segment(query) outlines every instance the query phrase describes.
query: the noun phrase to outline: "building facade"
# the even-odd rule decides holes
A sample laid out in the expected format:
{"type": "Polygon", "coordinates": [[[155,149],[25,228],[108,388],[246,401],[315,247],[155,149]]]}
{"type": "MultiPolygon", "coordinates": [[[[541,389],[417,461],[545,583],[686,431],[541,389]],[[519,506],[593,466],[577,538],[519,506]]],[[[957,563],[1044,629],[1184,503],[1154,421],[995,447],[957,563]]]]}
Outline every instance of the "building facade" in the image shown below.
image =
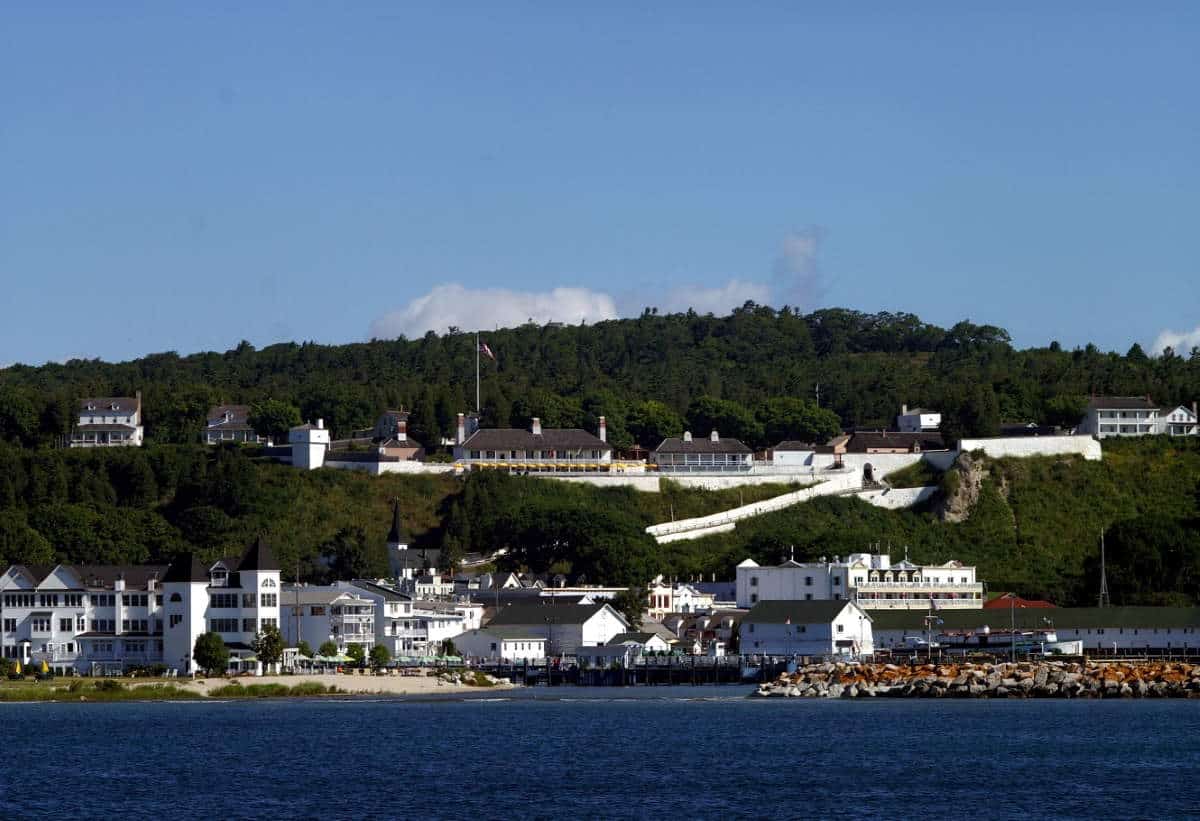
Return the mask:
{"type": "Polygon", "coordinates": [[[600,646],[606,644],[613,636],[630,630],[630,626],[623,616],[607,603],[587,604],[554,604],[550,599],[548,603],[528,604],[511,604],[500,609],[486,626],[520,630],[530,635],[546,639],[548,655],[572,654],[579,646],[600,646]]]}
{"type": "Polygon", "coordinates": [[[896,428],[902,432],[931,432],[938,431],[942,420],[940,412],[919,408],[910,408],[906,405],[902,405],[900,414],[896,417],[896,428]]]}
{"type": "Polygon", "coordinates": [[[804,563],[788,560],[777,566],[761,566],[748,558],[735,569],[738,608],[750,608],[763,601],[792,601],[853,600],[866,609],[900,609],[927,610],[932,606],[942,609],[977,609],[982,607],[984,598],[983,584],[976,580],[975,568],[953,560],[940,565],[917,565],[905,560],[892,565],[888,554],[851,554],[847,559],[804,563]]]}
{"type": "Polygon", "coordinates": [[[1195,402],[1191,408],[1181,405],[1169,411],[1163,412],[1159,418],[1159,433],[1172,436],[1195,436],[1200,435],[1200,423],[1195,402]]]}
{"type": "Polygon", "coordinates": [[[612,464],[612,448],[606,441],[606,423],[601,416],[598,436],[579,429],[544,429],[539,418],[532,418],[530,430],[508,429],[470,429],[476,422],[459,413],[454,458],[456,463],[467,469],[500,469],[524,472],[538,472],[608,470],[612,464]]]}
{"type": "Polygon", "coordinates": [[[358,646],[366,656],[375,644],[376,632],[376,602],[354,590],[344,589],[338,586],[293,586],[285,588],[281,606],[282,630],[285,641],[289,646],[297,646],[300,641],[305,641],[315,653],[322,644],[333,641],[339,654],[348,654],[353,646],[358,646]]]}
{"type": "Polygon", "coordinates": [[[651,458],[658,471],[665,473],[734,473],[749,472],[753,467],[753,451],[737,439],[722,439],[714,429],[706,439],[694,439],[690,431],[685,431],[681,437],[665,439],[654,451],[651,458]]]}
{"type": "Polygon", "coordinates": [[[95,397],[80,400],[76,422],[71,434],[69,446],[74,448],[97,447],[139,447],[143,444],[144,430],[142,418],[141,395],[140,391],[133,397],[95,397]]]}
{"type": "Polygon", "coordinates": [[[267,442],[267,437],[259,436],[249,422],[250,407],[246,405],[217,405],[207,412],[205,428],[202,432],[202,440],[205,444],[214,445],[229,443],[241,443],[262,444],[267,442]]]}
{"type": "Polygon", "coordinates": [[[743,655],[758,654],[773,656],[856,656],[873,653],[875,648],[871,614],[852,602],[846,601],[764,601],[755,605],[741,622],[739,636],[740,650],[743,655]]]}
{"type": "Polygon", "coordinates": [[[1076,430],[1080,434],[1088,434],[1099,438],[1144,436],[1159,433],[1159,406],[1148,397],[1092,397],[1089,401],[1084,416],[1076,430]]]}

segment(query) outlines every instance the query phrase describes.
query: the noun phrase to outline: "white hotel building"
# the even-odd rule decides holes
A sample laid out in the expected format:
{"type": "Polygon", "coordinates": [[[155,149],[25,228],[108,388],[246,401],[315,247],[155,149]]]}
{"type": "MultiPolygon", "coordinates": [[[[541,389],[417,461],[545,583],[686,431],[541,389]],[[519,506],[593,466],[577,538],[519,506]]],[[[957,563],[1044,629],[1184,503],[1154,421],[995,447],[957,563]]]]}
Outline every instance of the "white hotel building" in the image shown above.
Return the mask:
{"type": "Polygon", "coordinates": [[[738,608],[750,608],[762,601],[795,601],[848,600],[856,602],[864,609],[882,609],[923,610],[934,606],[940,609],[979,609],[984,603],[983,585],[976,580],[975,568],[953,560],[940,565],[916,565],[906,559],[893,565],[888,554],[852,554],[843,560],[802,563],[790,560],[776,566],[761,566],[748,558],[736,567],[736,595],[738,608]]]}
{"type": "Polygon", "coordinates": [[[98,675],[120,673],[132,668],[162,664],[185,675],[196,670],[191,654],[197,637],[205,632],[219,632],[231,652],[230,670],[260,672],[256,662],[239,660],[253,655],[251,644],[266,624],[279,625],[279,569],[269,549],[261,538],[240,558],[201,563],[188,554],[169,566],[13,565],[0,578],[0,653],[3,657],[39,665],[44,661],[54,672],[98,675]]]}

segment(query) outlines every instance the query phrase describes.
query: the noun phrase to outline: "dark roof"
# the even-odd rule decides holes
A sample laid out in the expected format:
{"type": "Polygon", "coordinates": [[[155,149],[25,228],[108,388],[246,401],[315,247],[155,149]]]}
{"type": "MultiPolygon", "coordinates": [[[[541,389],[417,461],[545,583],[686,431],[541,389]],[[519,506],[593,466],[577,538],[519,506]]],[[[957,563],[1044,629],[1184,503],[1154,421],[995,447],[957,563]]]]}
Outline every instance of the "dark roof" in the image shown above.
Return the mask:
{"type": "Polygon", "coordinates": [[[250,411],[250,407],[246,405],[218,405],[209,410],[206,419],[207,428],[230,429],[250,429],[248,418],[250,411]],[[230,413],[231,419],[225,422],[224,415],[230,413]]]}
{"type": "Polygon", "coordinates": [[[602,603],[588,605],[578,604],[554,604],[538,603],[536,604],[512,604],[500,608],[487,626],[523,625],[558,624],[581,624],[591,618],[606,605],[602,603]]]}
{"type": "Polygon", "coordinates": [[[412,597],[406,594],[402,593],[369,580],[361,579],[356,579],[351,582],[356,587],[380,595],[387,601],[411,601],[412,597]]]}
{"type": "MultiPolygon", "coordinates": [[[[935,611],[943,623],[938,629],[977,629],[986,626],[996,629],[1008,629],[1014,616],[1018,627],[1024,629],[1046,627],[1044,619],[1050,619],[1055,630],[1113,627],[1135,628],[1200,627],[1200,607],[1111,607],[1107,608],[1018,608],[1014,611],[1007,608],[935,611]]],[[[923,630],[927,610],[871,610],[874,630],[923,630]]]]}
{"type": "Polygon", "coordinates": [[[393,503],[392,518],[392,525],[387,537],[388,543],[399,544],[406,544],[407,540],[403,529],[399,501],[397,498],[393,503]]]}
{"type": "Polygon", "coordinates": [[[808,443],[796,440],[785,440],[776,445],[772,450],[779,451],[810,451],[814,450],[816,446],[812,443],[808,443]]]}
{"type": "Polygon", "coordinates": [[[35,585],[40,584],[55,569],[56,565],[42,564],[18,564],[13,567],[25,571],[26,574],[33,579],[35,585]]]}
{"type": "Polygon", "coordinates": [[[581,429],[557,429],[543,428],[542,433],[536,435],[525,429],[480,429],[467,438],[461,447],[468,450],[517,450],[521,451],[572,450],[586,449],[590,450],[611,451],[611,446],[596,436],[581,429]]]}
{"type": "Polygon", "coordinates": [[[128,590],[143,589],[151,579],[161,580],[169,567],[162,565],[65,565],[80,576],[86,586],[112,588],[117,579],[123,579],[128,590]]]}
{"type": "Polygon", "coordinates": [[[116,413],[131,413],[138,410],[139,399],[135,397],[90,397],[79,400],[79,408],[81,413],[101,412],[116,413]],[[88,409],[89,404],[94,405],[94,409],[88,409]]]}
{"type": "Polygon", "coordinates": [[[244,571],[278,571],[280,567],[264,537],[260,534],[255,542],[251,544],[241,558],[236,568],[239,572],[244,571]]]}
{"type": "Polygon", "coordinates": [[[1149,398],[1144,396],[1130,397],[1094,396],[1089,399],[1088,408],[1095,409],[1138,410],[1149,410],[1158,409],[1158,405],[1152,402],[1149,398]]]}
{"type": "Polygon", "coordinates": [[[202,562],[192,553],[185,553],[175,559],[168,568],[162,582],[178,583],[201,582],[207,583],[210,579],[209,574],[209,566],[202,562]]]}
{"type": "Polygon", "coordinates": [[[940,432],[863,431],[854,433],[847,445],[847,453],[866,453],[873,449],[887,449],[902,448],[910,450],[918,443],[921,450],[945,450],[946,446],[940,432]]]}
{"type": "Polygon", "coordinates": [[[121,424],[99,423],[87,423],[74,426],[76,431],[116,432],[123,431],[134,431],[137,427],[121,424]]]}
{"type": "Polygon", "coordinates": [[[643,645],[658,634],[647,632],[624,632],[616,635],[607,642],[608,645],[619,645],[627,641],[635,641],[643,645]]]}
{"type": "Polygon", "coordinates": [[[690,442],[678,437],[666,438],[655,450],[655,453],[750,453],[754,452],[739,440],[721,438],[714,442],[710,437],[693,438],[690,442]]]}
{"type": "Polygon", "coordinates": [[[747,623],[786,623],[790,620],[790,624],[825,624],[831,622],[851,602],[847,600],[772,600],[758,602],[742,620],[747,623]]]}

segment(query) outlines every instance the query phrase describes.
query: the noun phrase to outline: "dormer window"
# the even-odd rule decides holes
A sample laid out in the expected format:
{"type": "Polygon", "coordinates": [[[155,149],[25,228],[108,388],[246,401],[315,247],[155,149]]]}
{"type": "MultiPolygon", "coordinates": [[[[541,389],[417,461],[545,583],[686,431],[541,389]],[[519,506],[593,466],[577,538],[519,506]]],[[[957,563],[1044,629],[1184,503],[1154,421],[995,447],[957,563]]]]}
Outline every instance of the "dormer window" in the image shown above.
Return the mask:
{"type": "Polygon", "coordinates": [[[217,567],[211,571],[210,576],[211,586],[216,587],[223,587],[227,585],[228,581],[228,571],[223,567],[217,567]]]}
{"type": "Polygon", "coordinates": [[[115,411],[119,410],[119,405],[116,403],[111,403],[111,410],[115,411]]]}
{"type": "Polygon", "coordinates": [[[94,403],[89,402],[86,406],[86,410],[93,411],[97,408],[96,407],[94,403]]]}

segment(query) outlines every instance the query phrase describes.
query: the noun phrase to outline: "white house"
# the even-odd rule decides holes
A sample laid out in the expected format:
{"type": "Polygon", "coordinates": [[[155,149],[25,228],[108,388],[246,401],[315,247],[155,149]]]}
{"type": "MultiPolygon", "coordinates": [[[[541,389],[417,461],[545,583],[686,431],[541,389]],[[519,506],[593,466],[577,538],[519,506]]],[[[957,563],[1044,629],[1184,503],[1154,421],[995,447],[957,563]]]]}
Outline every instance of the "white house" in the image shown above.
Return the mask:
{"type": "Polygon", "coordinates": [[[292,647],[304,640],[315,653],[325,642],[334,642],[339,654],[346,654],[352,645],[360,646],[366,655],[374,645],[376,636],[376,601],[356,588],[345,589],[337,586],[320,586],[292,585],[285,588],[281,605],[282,631],[286,642],[292,647]]]}
{"type": "Polygon", "coordinates": [[[862,655],[874,652],[872,616],[851,601],[807,601],[763,601],[754,606],[741,622],[739,638],[741,653],[777,656],[811,656],[862,655]]]}
{"type": "Polygon", "coordinates": [[[334,587],[344,590],[352,590],[359,595],[374,602],[375,610],[374,624],[375,632],[374,644],[385,646],[393,658],[423,655],[428,643],[428,636],[425,622],[414,611],[412,597],[393,588],[377,582],[359,579],[351,582],[341,581],[334,583],[334,587]]]}
{"type": "Polygon", "coordinates": [[[25,665],[43,663],[56,673],[107,674],[163,663],[163,591],[161,585],[167,566],[144,566],[12,565],[0,579],[0,653],[5,658],[19,661],[25,665]]]}
{"type": "Polygon", "coordinates": [[[250,407],[246,405],[236,405],[226,404],[211,407],[206,416],[206,423],[202,435],[202,441],[206,444],[213,445],[227,443],[266,443],[267,437],[259,436],[249,423],[250,407]]]}
{"type": "Polygon", "coordinates": [[[938,565],[916,565],[906,559],[893,565],[888,555],[862,553],[835,560],[803,563],[789,560],[775,566],[761,566],[749,558],[736,567],[737,606],[747,609],[763,601],[786,600],[853,600],[866,609],[928,609],[932,600],[940,609],[977,609],[983,606],[983,584],[977,581],[975,568],[954,560],[938,565]]]}
{"type": "Polygon", "coordinates": [[[487,626],[492,627],[518,628],[547,640],[547,654],[562,655],[581,647],[604,646],[614,635],[629,631],[630,626],[624,617],[608,603],[580,604],[554,603],[554,599],[545,599],[536,604],[514,603],[499,609],[487,626]]]}
{"type": "Polygon", "coordinates": [[[694,440],[690,431],[685,431],[681,437],[664,439],[650,457],[661,473],[712,473],[749,472],[753,467],[753,451],[737,439],[722,439],[717,431],[713,430],[707,438],[694,440]]]}
{"type": "Polygon", "coordinates": [[[216,633],[222,637],[231,654],[230,666],[232,670],[261,672],[261,666],[254,657],[253,642],[266,626],[281,627],[279,606],[280,574],[278,563],[264,539],[260,536],[239,559],[222,559],[215,562],[201,562],[189,553],[179,558],[167,569],[161,584],[164,598],[163,664],[183,674],[199,671],[192,654],[197,637],[206,632],[216,633]]]}
{"type": "Polygon", "coordinates": [[[900,414],[896,418],[897,429],[902,432],[931,432],[938,431],[942,420],[940,412],[922,408],[910,408],[906,405],[902,405],[900,414]]]}
{"type": "Polygon", "coordinates": [[[707,612],[713,609],[716,597],[711,593],[701,591],[691,584],[679,582],[666,582],[660,574],[649,586],[647,615],[652,619],[660,620],[669,613],[681,613],[685,614],[707,612]]]}
{"type": "Polygon", "coordinates": [[[469,469],[489,468],[533,472],[607,470],[612,464],[612,448],[606,441],[606,423],[603,416],[599,421],[599,436],[580,429],[555,429],[542,427],[540,418],[531,418],[530,430],[510,429],[474,429],[478,419],[459,413],[457,423],[457,432],[453,451],[455,462],[469,469]]]}
{"type": "Polygon", "coordinates": [[[1111,437],[1130,437],[1150,435],[1160,432],[1159,406],[1148,397],[1091,397],[1082,420],[1075,430],[1080,434],[1089,434],[1101,439],[1111,437]]]}
{"type": "Polygon", "coordinates": [[[787,440],[781,442],[771,449],[771,460],[773,465],[781,467],[794,467],[798,468],[809,467],[813,466],[813,458],[817,450],[817,446],[813,444],[795,440],[787,440]]]}
{"type": "Polygon", "coordinates": [[[1200,425],[1198,419],[1196,403],[1191,408],[1181,405],[1160,415],[1158,433],[1174,436],[1195,436],[1200,435],[1200,425]]]}
{"type": "Polygon", "coordinates": [[[529,631],[519,627],[511,628],[500,626],[483,629],[472,629],[450,638],[461,657],[471,660],[498,662],[535,662],[544,659],[546,655],[546,641],[544,637],[532,635],[529,631]]]}
{"type": "Polygon", "coordinates": [[[139,447],[143,444],[144,428],[141,413],[141,392],[137,391],[134,397],[94,397],[80,400],[76,423],[71,435],[69,446],[74,448],[85,447],[109,447],[132,446],[139,447]]]}

